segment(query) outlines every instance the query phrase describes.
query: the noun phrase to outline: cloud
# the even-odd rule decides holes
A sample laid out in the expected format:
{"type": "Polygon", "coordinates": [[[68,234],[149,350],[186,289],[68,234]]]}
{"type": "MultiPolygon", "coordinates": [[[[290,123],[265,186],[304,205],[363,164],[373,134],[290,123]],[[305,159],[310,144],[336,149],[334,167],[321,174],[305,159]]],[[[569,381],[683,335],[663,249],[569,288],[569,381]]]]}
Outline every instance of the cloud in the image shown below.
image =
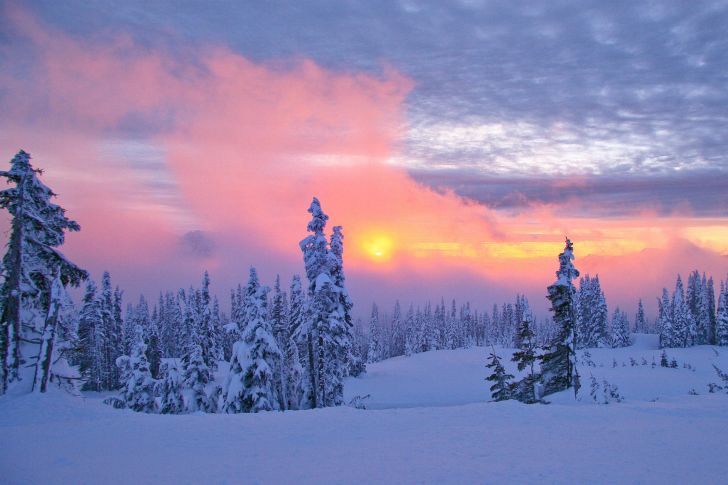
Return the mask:
{"type": "Polygon", "coordinates": [[[414,9],[388,4],[389,17],[364,4],[356,17],[345,3],[328,12],[275,5],[264,13],[251,4],[203,14],[163,4],[144,5],[145,22],[163,28],[164,34],[133,22],[134,2],[93,4],[70,18],[54,4],[30,11],[5,5],[0,69],[1,145],[30,150],[70,216],[84,228],[63,247],[70,257],[97,273],[109,268],[122,285],[149,294],[198,282],[208,268],[220,292],[242,281],[251,263],[265,274],[302,272],[298,241],[304,237],[311,197],[318,196],[333,225],[344,225],[347,278],[357,302],[400,294],[431,300],[461,295],[501,300],[520,291],[537,296],[550,282],[567,233],[583,253],[617,257],[681,238],[719,252],[724,203],[711,200],[721,183],[722,92],[714,90],[718,52],[705,52],[704,75],[690,83],[673,76],[703,49],[690,39],[700,30],[690,23],[672,37],[665,68],[642,67],[662,44],[641,36],[632,47],[629,34],[650,23],[662,36],[683,12],[620,12],[630,18],[625,28],[608,12],[514,2],[514,8],[488,3],[468,7],[420,1],[414,9]],[[198,230],[215,246],[199,258],[182,257],[179,238],[198,230]],[[712,227],[695,220],[657,217],[665,213],[717,215],[712,227]],[[688,205],[675,207],[673,196],[692,193],[688,205]],[[665,173],[690,167],[691,180],[665,173]],[[658,190],[649,189],[654,172],[662,175],[658,190]],[[238,16],[259,19],[241,30],[238,16]],[[634,179],[617,176],[627,170],[634,179]]]}

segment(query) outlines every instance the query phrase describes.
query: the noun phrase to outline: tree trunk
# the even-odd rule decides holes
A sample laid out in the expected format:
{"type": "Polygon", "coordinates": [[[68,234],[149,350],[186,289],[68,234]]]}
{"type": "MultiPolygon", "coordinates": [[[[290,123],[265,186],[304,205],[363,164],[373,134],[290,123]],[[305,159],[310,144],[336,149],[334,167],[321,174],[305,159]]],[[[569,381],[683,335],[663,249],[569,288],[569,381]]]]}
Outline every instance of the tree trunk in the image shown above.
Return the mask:
{"type": "Polygon", "coordinates": [[[309,328],[309,332],[307,334],[308,345],[309,365],[310,390],[311,394],[312,404],[312,408],[317,408],[317,391],[316,382],[315,359],[313,345],[313,337],[309,328]]]}
{"type": "Polygon", "coordinates": [[[20,291],[22,268],[23,223],[24,188],[26,177],[24,173],[19,184],[19,200],[18,211],[13,220],[10,241],[10,258],[9,267],[5,268],[7,276],[7,291],[2,320],[4,335],[3,361],[0,367],[2,371],[2,380],[0,384],[0,395],[4,393],[9,383],[19,378],[18,373],[20,362],[19,342],[21,327],[20,319],[21,305],[21,289],[20,291]]]}
{"type": "Polygon", "coordinates": [[[59,312],[60,306],[58,298],[53,298],[50,305],[47,318],[45,322],[43,335],[37,363],[34,382],[32,392],[39,392],[44,393],[47,389],[47,385],[50,375],[50,370],[52,363],[53,350],[59,312]]]}

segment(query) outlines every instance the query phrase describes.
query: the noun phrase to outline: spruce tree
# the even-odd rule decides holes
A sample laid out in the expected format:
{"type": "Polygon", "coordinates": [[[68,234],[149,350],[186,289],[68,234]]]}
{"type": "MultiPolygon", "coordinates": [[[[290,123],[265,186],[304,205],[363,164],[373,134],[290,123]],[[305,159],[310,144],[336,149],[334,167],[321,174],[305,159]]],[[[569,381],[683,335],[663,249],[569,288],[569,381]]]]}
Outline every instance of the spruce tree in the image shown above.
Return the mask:
{"type": "Polygon", "coordinates": [[[527,306],[521,313],[522,322],[518,327],[519,333],[517,338],[521,345],[521,349],[513,354],[512,361],[517,363],[517,367],[519,371],[529,370],[527,375],[512,386],[511,397],[521,402],[530,404],[538,401],[534,391],[534,385],[540,377],[535,371],[534,365],[537,360],[535,340],[535,336],[533,330],[533,319],[527,306]]]}
{"type": "Polygon", "coordinates": [[[490,363],[485,367],[489,368],[493,368],[493,372],[490,376],[486,377],[486,380],[494,382],[490,389],[494,401],[503,401],[511,398],[511,390],[512,386],[509,381],[515,377],[513,375],[507,374],[498,357],[495,352],[494,347],[490,357],[490,363]]]}
{"type": "Polygon", "coordinates": [[[205,391],[205,387],[213,380],[211,370],[204,361],[202,347],[197,344],[190,344],[191,346],[182,359],[182,374],[181,376],[184,387],[192,391],[186,403],[186,409],[191,412],[201,411],[208,412],[215,412],[215,403],[211,401],[205,391]]]}
{"type": "Polygon", "coordinates": [[[81,390],[103,391],[104,369],[105,357],[104,353],[105,339],[102,309],[102,302],[97,296],[97,288],[93,280],[89,279],[86,283],[86,289],[80,311],[78,333],[80,349],[77,361],[84,384],[81,390]]]}
{"type": "Polygon", "coordinates": [[[645,317],[643,306],[641,299],[639,299],[638,306],[638,310],[635,317],[635,333],[641,333],[645,334],[648,333],[647,323],[645,317]]]}
{"type": "Polygon", "coordinates": [[[251,267],[249,282],[245,289],[245,327],[242,333],[242,339],[234,344],[230,371],[223,387],[225,411],[229,413],[270,411],[279,409],[274,369],[278,367],[281,355],[271,329],[267,297],[270,287],[260,286],[256,269],[251,267]]]}
{"type": "Polygon", "coordinates": [[[691,321],[689,309],[685,301],[685,297],[683,285],[680,275],[677,276],[676,288],[673,294],[671,306],[672,314],[673,329],[675,338],[675,347],[688,347],[693,345],[693,333],[691,330],[691,321]]]}
{"type": "Polygon", "coordinates": [[[405,355],[410,356],[416,352],[417,340],[417,329],[415,321],[415,317],[413,305],[412,303],[407,313],[405,324],[405,355]]]}
{"type": "Polygon", "coordinates": [[[715,340],[715,344],[721,346],[728,346],[728,278],[725,285],[721,280],[721,289],[720,291],[718,305],[716,321],[715,340]]]}
{"type": "Polygon", "coordinates": [[[155,382],[151,377],[146,356],[146,346],[144,342],[142,326],[136,325],[135,336],[132,346],[131,356],[122,355],[116,360],[121,372],[122,390],[120,390],[127,407],[137,412],[154,413],[158,408],[154,397],[155,391],[155,382]]]}
{"type": "MultiPolygon", "coordinates": [[[[44,355],[52,355],[55,335],[55,312],[48,312],[52,299],[54,281],[57,277],[64,289],[67,285],[76,286],[88,278],[88,273],[65,258],[57,248],[64,243],[66,231],[80,231],[80,225],[65,216],[65,210],[49,201],[56,195],[38,179],[43,171],[32,167],[29,154],[21,150],[11,160],[11,170],[0,172],[14,187],[0,191],[0,208],[7,209],[12,217],[8,250],[2,260],[3,283],[0,289],[0,395],[4,393],[10,383],[20,379],[21,361],[29,359],[31,355],[38,355],[38,344],[44,347],[44,355]],[[37,318],[42,321],[23,321],[37,318]],[[36,328],[41,328],[41,333],[37,334],[36,328]]],[[[56,303],[61,295],[57,292],[56,303]]]]}
{"type": "Polygon", "coordinates": [[[396,301],[391,325],[392,329],[392,335],[393,339],[391,356],[393,357],[397,356],[404,355],[406,342],[404,322],[402,320],[401,307],[398,299],[396,301]]]}
{"type": "Polygon", "coordinates": [[[658,298],[658,309],[659,331],[659,348],[676,347],[676,337],[673,322],[672,314],[673,314],[668,291],[667,288],[663,288],[663,292],[662,299],[658,298]]]}
{"type": "Polygon", "coordinates": [[[173,363],[165,362],[160,366],[160,373],[162,377],[155,387],[155,394],[159,396],[159,414],[178,414],[184,412],[184,399],[182,393],[182,381],[177,368],[173,363]]]}
{"type": "Polygon", "coordinates": [[[382,330],[380,325],[377,305],[373,302],[370,321],[369,340],[368,363],[375,363],[382,360],[383,340],[382,330]]]}
{"type": "Polygon", "coordinates": [[[612,320],[612,347],[617,348],[626,347],[631,345],[629,326],[629,322],[625,314],[620,311],[619,307],[616,307],[612,320]]]}
{"type": "Polygon", "coordinates": [[[548,298],[551,302],[551,310],[554,314],[553,320],[558,329],[558,333],[541,357],[542,378],[544,385],[544,396],[573,387],[578,393],[579,383],[579,378],[576,368],[576,328],[574,302],[575,289],[572,280],[580,276],[573,264],[573,245],[567,237],[564,252],[559,255],[560,268],[556,273],[557,281],[548,288],[548,298]]]}

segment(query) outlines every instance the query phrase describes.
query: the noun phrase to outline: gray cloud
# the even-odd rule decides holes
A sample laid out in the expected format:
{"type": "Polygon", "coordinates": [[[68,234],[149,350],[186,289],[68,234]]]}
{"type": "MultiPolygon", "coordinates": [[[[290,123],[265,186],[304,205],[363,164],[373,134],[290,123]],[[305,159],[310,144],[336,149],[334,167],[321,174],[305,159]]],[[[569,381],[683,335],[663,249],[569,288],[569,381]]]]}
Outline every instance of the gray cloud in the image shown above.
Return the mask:
{"type": "MultiPolygon", "coordinates": [[[[728,141],[728,6],[727,2],[631,2],[565,1],[457,2],[453,1],[245,2],[222,0],[198,9],[192,4],[128,0],[46,2],[30,1],[39,17],[76,35],[100,37],[121,30],[131,33],[142,45],[161,45],[182,57],[194,56],[185,45],[220,43],[251,59],[283,69],[303,56],[332,69],[380,74],[386,63],[417,81],[406,103],[410,135],[403,144],[400,162],[424,181],[452,178],[439,170],[461,170],[460,178],[473,175],[477,178],[457,190],[481,200],[491,198],[475,187],[481,178],[498,179],[496,187],[508,186],[514,178],[546,178],[576,175],[600,178],[593,185],[603,198],[631,197],[615,179],[627,174],[637,187],[655,184],[652,190],[664,207],[673,205],[664,193],[688,200],[701,213],[724,212],[721,197],[705,196],[693,189],[704,174],[718,173],[724,182],[728,141]]],[[[132,120],[119,130],[143,129],[146,124],[132,120]]],[[[528,182],[529,194],[544,183],[528,182]]],[[[164,129],[164,118],[148,131],[164,129]]]]}

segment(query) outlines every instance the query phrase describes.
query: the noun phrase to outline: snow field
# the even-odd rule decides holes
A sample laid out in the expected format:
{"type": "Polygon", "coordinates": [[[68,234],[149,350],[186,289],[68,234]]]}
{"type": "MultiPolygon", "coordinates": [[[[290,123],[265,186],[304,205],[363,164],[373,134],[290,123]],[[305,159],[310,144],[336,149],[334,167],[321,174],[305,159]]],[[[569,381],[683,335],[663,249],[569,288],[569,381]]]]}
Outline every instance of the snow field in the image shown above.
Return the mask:
{"type": "MultiPolygon", "coordinates": [[[[679,362],[680,369],[659,368],[660,353],[652,336],[635,335],[633,346],[621,349],[590,349],[596,367],[581,365],[583,401],[575,402],[570,391],[554,396],[552,405],[526,405],[512,401],[489,403],[486,361],[489,347],[430,352],[373,363],[364,377],[346,381],[346,396],[372,394],[366,411],[345,407],[293,412],[227,415],[197,413],[185,415],[149,415],[111,408],[100,403],[104,396],[89,392],[84,400],[54,391],[44,395],[6,396],[0,399],[0,483],[69,483],[183,483],[235,484],[312,483],[495,483],[727,483],[728,394],[707,394],[707,382],[720,383],[711,362],[728,372],[728,349],[706,346],[666,351],[679,362]],[[588,373],[617,385],[626,402],[596,406],[589,397],[588,373]],[[639,361],[643,355],[650,365],[630,367],[629,356],[639,361]],[[697,370],[682,369],[683,363],[689,363],[697,370]],[[686,394],[693,387],[700,395],[686,394]],[[654,355],[658,366],[650,367],[654,355]]],[[[497,354],[506,357],[510,351],[496,348],[497,354]]],[[[506,358],[508,372],[516,370],[506,358]]]]}

